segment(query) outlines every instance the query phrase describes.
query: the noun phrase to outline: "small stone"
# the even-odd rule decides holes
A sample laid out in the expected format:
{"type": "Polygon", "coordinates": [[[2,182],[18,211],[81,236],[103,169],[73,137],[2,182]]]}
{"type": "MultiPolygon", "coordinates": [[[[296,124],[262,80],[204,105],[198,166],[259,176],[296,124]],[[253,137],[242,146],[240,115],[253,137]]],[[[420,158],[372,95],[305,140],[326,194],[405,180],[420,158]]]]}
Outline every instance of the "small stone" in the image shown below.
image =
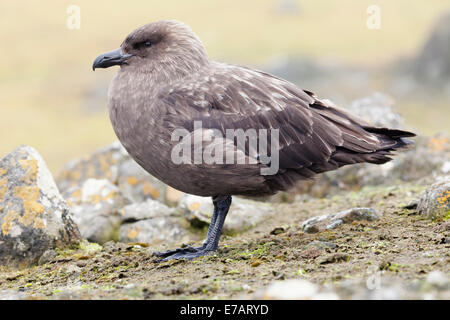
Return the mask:
{"type": "Polygon", "coordinates": [[[262,264],[262,260],[260,259],[256,259],[251,263],[251,267],[257,267],[262,264]]]}
{"type": "Polygon", "coordinates": [[[338,248],[336,244],[331,242],[321,241],[314,240],[305,246],[304,245],[303,250],[306,250],[314,248],[321,250],[332,249],[338,248]]]}
{"type": "Polygon", "coordinates": [[[449,214],[450,210],[450,177],[445,177],[442,181],[438,181],[425,191],[420,200],[417,207],[417,212],[427,218],[432,219],[441,219],[445,217],[449,214]]]}
{"type": "Polygon", "coordinates": [[[270,233],[272,235],[277,235],[281,234],[285,232],[285,229],[282,227],[277,227],[273,229],[270,233]]]}
{"type": "Polygon", "coordinates": [[[374,209],[368,208],[353,208],[351,209],[331,214],[327,214],[311,218],[307,220],[302,223],[302,228],[304,232],[311,233],[316,233],[321,231],[334,229],[343,224],[347,224],[356,221],[362,220],[373,221],[378,219],[378,216],[374,209]]]}
{"type": "Polygon", "coordinates": [[[53,260],[57,255],[56,251],[52,249],[48,250],[47,249],[39,259],[38,261],[38,265],[43,265],[53,260]]]}
{"type": "Polygon", "coordinates": [[[346,254],[340,253],[334,253],[336,254],[331,254],[326,256],[319,259],[318,263],[320,264],[337,263],[342,262],[346,262],[350,260],[350,256],[346,254]]]}

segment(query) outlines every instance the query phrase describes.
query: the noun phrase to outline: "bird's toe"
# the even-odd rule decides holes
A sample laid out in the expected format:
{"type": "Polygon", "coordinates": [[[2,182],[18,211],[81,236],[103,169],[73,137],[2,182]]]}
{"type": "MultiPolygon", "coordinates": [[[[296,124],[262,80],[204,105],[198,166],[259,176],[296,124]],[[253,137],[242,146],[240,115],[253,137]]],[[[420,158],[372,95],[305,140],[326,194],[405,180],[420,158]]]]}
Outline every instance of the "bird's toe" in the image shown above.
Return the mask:
{"type": "Polygon", "coordinates": [[[181,252],[180,251],[168,256],[166,256],[162,259],[155,262],[165,262],[174,259],[186,259],[190,260],[196,258],[210,254],[215,251],[201,248],[199,250],[192,252],[187,251],[181,252]]]}
{"type": "Polygon", "coordinates": [[[179,248],[165,251],[159,252],[153,252],[153,255],[159,257],[166,258],[164,257],[169,257],[176,254],[189,253],[191,253],[199,251],[203,247],[193,247],[189,245],[186,245],[186,246],[179,248]]]}

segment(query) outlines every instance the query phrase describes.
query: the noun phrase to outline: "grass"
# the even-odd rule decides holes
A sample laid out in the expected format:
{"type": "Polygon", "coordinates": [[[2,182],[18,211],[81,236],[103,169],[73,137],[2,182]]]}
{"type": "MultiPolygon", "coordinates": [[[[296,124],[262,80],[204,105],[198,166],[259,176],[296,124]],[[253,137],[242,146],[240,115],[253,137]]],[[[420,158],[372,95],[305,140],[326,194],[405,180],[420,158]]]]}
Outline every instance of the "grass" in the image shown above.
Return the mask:
{"type": "MultiPolygon", "coordinates": [[[[450,7],[448,0],[411,1],[401,0],[376,0],[381,9],[381,30],[375,31],[366,29],[366,9],[373,0],[345,0],[341,1],[307,0],[299,1],[299,15],[281,15],[276,13],[277,0],[228,1],[224,0],[167,1],[143,0],[126,3],[122,1],[51,0],[43,2],[6,0],[0,3],[0,37],[3,43],[0,67],[0,157],[20,144],[36,146],[54,172],[67,161],[116,140],[103,104],[100,112],[86,112],[86,93],[96,89],[100,82],[111,78],[115,70],[91,71],[91,62],[100,53],[118,47],[125,36],[136,27],[151,21],[168,18],[181,20],[189,24],[200,37],[212,58],[238,63],[260,66],[277,57],[289,54],[297,54],[320,59],[333,59],[366,66],[375,66],[415,52],[421,45],[436,18],[450,7]],[[77,30],[66,29],[67,7],[76,3],[81,9],[81,28],[77,30]]],[[[428,131],[432,133],[437,121],[445,127],[445,117],[450,117],[448,109],[444,115],[432,113],[428,131]]],[[[412,124],[421,126],[421,116],[412,124]]],[[[421,106],[413,106],[413,110],[418,110],[421,106]]]]}

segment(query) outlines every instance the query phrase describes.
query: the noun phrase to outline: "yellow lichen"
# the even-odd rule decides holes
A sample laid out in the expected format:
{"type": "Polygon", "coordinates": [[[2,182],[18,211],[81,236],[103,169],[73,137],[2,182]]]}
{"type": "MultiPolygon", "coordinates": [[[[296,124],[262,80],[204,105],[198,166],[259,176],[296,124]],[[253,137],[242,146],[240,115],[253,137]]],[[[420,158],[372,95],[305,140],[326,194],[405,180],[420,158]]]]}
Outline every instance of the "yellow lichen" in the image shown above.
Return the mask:
{"type": "Polygon", "coordinates": [[[445,190],[447,191],[442,192],[442,194],[436,199],[439,204],[443,207],[447,206],[450,200],[450,190],[445,190]]]}
{"type": "Polygon", "coordinates": [[[40,189],[36,186],[20,186],[14,188],[14,196],[20,198],[23,204],[24,210],[22,217],[19,217],[19,222],[26,226],[32,225],[37,228],[44,228],[43,223],[39,223],[39,221],[37,221],[44,212],[44,207],[41,203],[37,202],[39,198],[40,194],[40,189]]]}
{"type": "Polygon", "coordinates": [[[430,139],[428,143],[429,148],[433,150],[434,151],[442,151],[445,147],[450,141],[445,137],[437,138],[438,137],[434,137],[430,139]]]}
{"type": "Polygon", "coordinates": [[[107,160],[107,159],[106,155],[99,155],[98,160],[100,164],[100,167],[101,171],[106,173],[109,170],[110,166],[107,160]]]}
{"type": "Polygon", "coordinates": [[[78,180],[82,177],[81,176],[80,172],[76,171],[70,171],[68,174],[69,179],[72,180],[78,180]]]}
{"type": "Polygon", "coordinates": [[[8,190],[8,189],[7,185],[8,181],[7,177],[5,177],[0,179],[0,201],[2,201],[3,200],[5,195],[8,190]]]}
{"type": "Polygon", "coordinates": [[[105,200],[112,199],[117,196],[117,193],[114,191],[110,191],[107,196],[102,200],[105,200]]]}
{"type": "Polygon", "coordinates": [[[195,203],[191,203],[188,207],[190,211],[195,211],[199,210],[199,209],[201,205],[199,202],[193,202],[195,203]]]}
{"type": "Polygon", "coordinates": [[[155,188],[147,181],[142,185],[142,190],[144,194],[149,195],[154,199],[158,199],[160,195],[159,191],[155,188]]]}
{"type": "Polygon", "coordinates": [[[21,180],[27,184],[30,184],[37,180],[36,179],[38,170],[38,163],[36,159],[20,159],[19,162],[23,170],[25,170],[25,173],[21,180]]]}
{"type": "Polygon", "coordinates": [[[2,231],[2,232],[4,235],[8,235],[12,228],[12,224],[14,220],[19,218],[20,216],[16,211],[12,210],[11,210],[7,212],[8,213],[4,216],[3,221],[4,221],[1,227],[2,231]]]}
{"type": "Polygon", "coordinates": [[[1,168],[0,169],[0,176],[2,176],[6,174],[7,173],[7,169],[1,168]]]}
{"type": "Polygon", "coordinates": [[[87,168],[86,177],[87,178],[99,178],[96,175],[96,173],[95,168],[93,164],[88,164],[87,168]]]}
{"type": "Polygon", "coordinates": [[[140,227],[136,227],[138,228],[133,228],[128,231],[128,237],[131,239],[133,239],[137,237],[140,232],[140,227]]]}
{"type": "Polygon", "coordinates": [[[128,176],[126,180],[129,185],[134,186],[139,183],[138,179],[132,176],[129,177],[128,176]]]}
{"type": "Polygon", "coordinates": [[[72,198],[81,198],[82,192],[82,190],[80,189],[78,189],[72,193],[72,198]]]}

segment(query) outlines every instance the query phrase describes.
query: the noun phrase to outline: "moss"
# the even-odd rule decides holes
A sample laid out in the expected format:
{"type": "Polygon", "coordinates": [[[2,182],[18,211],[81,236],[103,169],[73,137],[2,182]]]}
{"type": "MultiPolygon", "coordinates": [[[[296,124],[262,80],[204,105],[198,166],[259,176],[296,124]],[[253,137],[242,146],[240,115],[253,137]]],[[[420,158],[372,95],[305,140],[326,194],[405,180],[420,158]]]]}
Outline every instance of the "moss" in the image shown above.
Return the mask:
{"type": "Polygon", "coordinates": [[[102,246],[96,243],[92,243],[87,241],[88,240],[84,240],[79,242],[79,249],[86,253],[91,254],[102,250],[103,248],[102,246]]]}

